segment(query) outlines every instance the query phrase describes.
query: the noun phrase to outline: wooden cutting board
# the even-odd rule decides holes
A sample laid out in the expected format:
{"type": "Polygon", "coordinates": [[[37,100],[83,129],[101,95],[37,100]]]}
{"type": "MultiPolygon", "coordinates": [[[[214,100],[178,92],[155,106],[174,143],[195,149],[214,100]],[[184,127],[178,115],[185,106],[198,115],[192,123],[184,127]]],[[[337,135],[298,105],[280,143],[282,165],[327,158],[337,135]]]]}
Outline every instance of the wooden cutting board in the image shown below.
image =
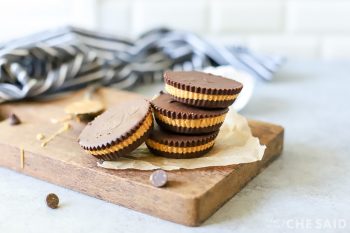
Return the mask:
{"type": "MultiPolygon", "coordinates": [[[[35,138],[38,133],[50,135],[60,128],[59,124],[51,124],[50,119],[64,117],[64,107],[73,101],[82,99],[83,91],[68,95],[65,95],[50,101],[32,102],[22,102],[0,105],[0,113],[3,117],[12,112],[18,115],[23,122],[20,126],[10,126],[7,120],[0,121],[0,166],[12,169],[18,172],[31,176],[107,201],[132,209],[178,223],[191,226],[198,226],[209,217],[227,201],[238,192],[254,177],[258,174],[272,161],[281,154],[283,146],[283,127],[267,123],[255,121],[249,122],[254,135],[260,138],[261,143],[267,146],[264,156],[262,161],[246,164],[190,170],[169,171],[169,184],[163,188],[156,188],[149,184],[150,171],[126,170],[107,170],[96,166],[97,160],[82,151],[77,142],[77,138],[84,125],[83,123],[73,122],[72,129],[57,137],[44,148],[40,146],[40,142],[35,138]],[[24,151],[24,163],[21,167],[21,147],[24,151]]],[[[113,105],[128,98],[140,97],[133,93],[104,89],[100,89],[98,95],[107,106],[113,105]]]]}

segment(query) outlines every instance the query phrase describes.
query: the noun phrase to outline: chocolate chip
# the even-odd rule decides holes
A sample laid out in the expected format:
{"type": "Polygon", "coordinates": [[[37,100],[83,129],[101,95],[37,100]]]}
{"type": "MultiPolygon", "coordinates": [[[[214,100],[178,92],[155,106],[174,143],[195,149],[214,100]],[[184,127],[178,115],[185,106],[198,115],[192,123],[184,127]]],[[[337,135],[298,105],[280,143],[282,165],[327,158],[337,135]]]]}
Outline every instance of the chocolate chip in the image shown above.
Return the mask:
{"type": "Polygon", "coordinates": [[[164,94],[164,91],[162,90],[158,92],[160,93],[158,94],[164,94]]]}
{"type": "Polygon", "coordinates": [[[17,125],[21,123],[20,119],[15,114],[11,113],[9,117],[9,124],[12,125],[17,125]]]}
{"type": "Polygon", "coordinates": [[[150,176],[150,182],[151,182],[153,186],[158,187],[162,187],[166,185],[168,179],[167,174],[164,170],[155,170],[150,176]]]}
{"type": "Polygon", "coordinates": [[[53,193],[51,193],[47,195],[46,200],[47,206],[53,209],[59,208],[58,207],[59,203],[59,199],[57,195],[53,193]]]}

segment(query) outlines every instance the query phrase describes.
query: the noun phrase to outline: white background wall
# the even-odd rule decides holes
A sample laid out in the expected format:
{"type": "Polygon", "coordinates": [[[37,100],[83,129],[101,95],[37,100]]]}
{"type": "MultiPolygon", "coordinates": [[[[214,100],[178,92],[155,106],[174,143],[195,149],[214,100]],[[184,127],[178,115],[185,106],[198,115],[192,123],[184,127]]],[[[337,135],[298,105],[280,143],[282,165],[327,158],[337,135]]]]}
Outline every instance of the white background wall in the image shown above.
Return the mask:
{"type": "Polygon", "coordinates": [[[247,45],[257,50],[271,53],[284,54],[291,57],[304,58],[343,59],[350,59],[350,0],[211,0],[58,0],[49,0],[45,1],[33,0],[0,0],[0,40],[4,40],[49,28],[67,24],[71,24],[104,31],[126,37],[134,37],[145,30],[158,26],[166,26],[193,31],[209,38],[226,44],[239,43],[247,45]]]}

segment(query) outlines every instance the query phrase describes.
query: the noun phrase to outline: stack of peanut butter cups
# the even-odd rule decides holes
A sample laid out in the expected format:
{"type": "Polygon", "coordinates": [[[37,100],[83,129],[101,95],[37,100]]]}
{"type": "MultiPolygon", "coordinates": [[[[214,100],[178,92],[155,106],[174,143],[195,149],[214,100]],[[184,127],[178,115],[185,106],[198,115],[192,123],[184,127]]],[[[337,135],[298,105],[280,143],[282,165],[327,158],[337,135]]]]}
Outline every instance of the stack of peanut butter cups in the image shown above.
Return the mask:
{"type": "Polygon", "coordinates": [[[151,103],[155,119],[158,125],[150,134],[146,142],[147,147],[156,155],[171,158],[185,159],[188,158],[194,158],[202,156],[211,150],[215,144],[215,140],[224,121],[230,105],[232,105],[243,88],[242,84],[236,81],[219,76],[195,71],[187,72],[180,72],[166,71],[164,75],[165,88],[166,92],[161,92],[153,99],[151,103]]]}

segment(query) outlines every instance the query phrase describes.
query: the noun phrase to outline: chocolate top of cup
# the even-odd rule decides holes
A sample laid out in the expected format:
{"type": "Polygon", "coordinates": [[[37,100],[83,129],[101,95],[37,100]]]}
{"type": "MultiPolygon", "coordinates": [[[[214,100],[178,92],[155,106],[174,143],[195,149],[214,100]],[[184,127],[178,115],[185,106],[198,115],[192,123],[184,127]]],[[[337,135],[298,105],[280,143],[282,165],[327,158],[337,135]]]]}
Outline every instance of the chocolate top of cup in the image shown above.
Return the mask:
{"type": "Polygon", "coordinates": [[[178,102],[173,99],[172,96],[166,93],[160,93],[158,97],[152,100],[152,106],[158,111],[162,114],[167,116],[173,119],[198,119],[203,118],[214,117],[222,115],[228,112],[229,108],[219,109],[212,109],[210,110],[197,108],[195,107],[178,102]]]}
{"type": "Polygon", "coordinates": [[[207,143],[213,140],[217,137],[219,131],[216,131],[212,133],[197,135],[191,135],[177,134],[166,131],[158,127],[155,127],[153,131],[151,133],[149,138],[159,143],[171,146],[178,147],[190,147],[202,145],[207,143]]]}
{"type": "Polygon", "coordinates": [[[126,100],[112,107],[97,117],[84,128],[79,137],[79,144],[85,149],[99,149],[108,147],[122,141],[134,133],[138,129],[145,119],[147,115],[150,111],[150,101],[140,98],[136,98],[138,99],[126,100]]]}
{"type": "Polygon", "coordinates": [[[244,86],[241,83],[234,80],[215,75],[208,73],[199,72],[195,71],[166,71],[164,74],[164,79],[167,84],[174,86],[183,90],[206,94],[216,94],[221,95],[238,94],[244,86]]]}

